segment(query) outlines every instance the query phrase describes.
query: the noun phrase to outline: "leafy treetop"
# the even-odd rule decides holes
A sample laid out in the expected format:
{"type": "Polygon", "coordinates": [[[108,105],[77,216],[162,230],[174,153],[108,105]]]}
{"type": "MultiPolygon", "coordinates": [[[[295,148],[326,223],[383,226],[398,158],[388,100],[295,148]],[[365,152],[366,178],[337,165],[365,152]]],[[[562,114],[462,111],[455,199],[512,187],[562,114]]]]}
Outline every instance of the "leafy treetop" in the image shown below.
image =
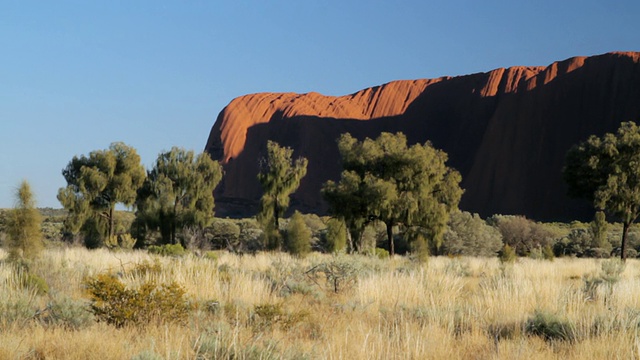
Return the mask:
{"type": "Polygon", "coordinates": [[[621,258],[625,260],[627,249],[627,236],[630,225],[640,216],[640,128],[633,122],[623,122],[615,134],[608,133],[601,137],[592,135],[588,140],[577,145],[570,149],[566,156],[563,174],[565,180],[569,186],[569,196],[585,198],[591,200],[596,210],[605,212],[621,220],[623,224],[621,258]]]}
{"type": "Polygon", "coordinates": [[[323,196],[329,202],[331,213],[345,220],[353,236],[359,238],[365,225],[372,220],[379,220],[386,224],[390,255],[394,253],[394,248],[392,228],[397,224],[403,224],[408,227],[420,227],[427,230],[432,238],[440,241],[446,226],[450,212],[457,207],[463,191],[459,186],[461,179],[460,173],[446,165],[447,157],[446,153],[436,149],[429,143],[408,146],[406,136],[402,133],[392,134],[383,132],[375,141],[368,138],[360,142],[347,133],[342,135],[337,142],[342,159],[344,170],[338,183],[328,180],[323,189],[323,196]]]}

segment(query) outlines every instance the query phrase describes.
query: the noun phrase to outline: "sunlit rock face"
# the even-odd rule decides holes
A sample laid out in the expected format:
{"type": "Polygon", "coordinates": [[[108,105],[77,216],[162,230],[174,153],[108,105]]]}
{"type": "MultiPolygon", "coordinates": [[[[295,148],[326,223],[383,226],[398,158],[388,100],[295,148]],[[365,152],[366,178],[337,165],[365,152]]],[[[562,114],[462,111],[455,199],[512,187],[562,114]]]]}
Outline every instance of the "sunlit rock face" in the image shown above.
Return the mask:
{"type": "Polygon", "coordinates": [[[587,201],[568,199],[561,174],[565,153],[573,144],[585,140],[589,135],[615,131],[621,121],[640,121],[640,52],[618,52],[590,57],[575,57],[543,67],[515,67],[462,76],[392,82],[344,96],[327,96],[316,93],[260,93],[238,97],[222,110],[211,130],[205,150],[224,164],[225,178],[216,191],[216,215],[221,216],[247,216],[255,213],[261,192],[256,176],[259,158],[264,155],[267,139],[295,149],[295,155],[309,158],[308,172],[297,192],[292,195],[292,209],[323,214],[327,208],[320,194],[321,185],[329,179],[338,180],[341,168],[336,139],[345,131],[360,139],[377,137],[380,132],[403,132],[411,143],[429,141],[449,154],[449,164],[461,171],[465,192],[460,205],[462,209],[486,216],[493,214],[521,214],[537,220],[590,219],[592,212],[587,201]]]}

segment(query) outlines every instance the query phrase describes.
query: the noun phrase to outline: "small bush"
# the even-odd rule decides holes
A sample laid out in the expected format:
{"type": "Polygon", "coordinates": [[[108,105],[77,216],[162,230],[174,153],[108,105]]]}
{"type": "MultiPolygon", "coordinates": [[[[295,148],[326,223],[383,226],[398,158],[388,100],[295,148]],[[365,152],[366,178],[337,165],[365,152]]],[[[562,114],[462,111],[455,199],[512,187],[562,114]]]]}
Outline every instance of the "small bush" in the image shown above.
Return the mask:
{"type": "Polygon", "coordinates": [[[411,241],[410,243],[411,259],[419,263],[426,263],[428,260],[431,252],[430,247],[428,242],[422,234],[417,234],[411,241]]]}
{"type": "Polygon", "coordinates": [[[528,219],[522,216],[513,216],[495,215],[487,220],[499,230],[502,235],[504,244],[508,245],[513,248],[518,256],[526,256],[535,248],[542,248],[552,243],[554,239],[554,234],[547,228],[542,225],[528,219]]]}
{"type": "Polygon", "coordinates": [[[105,239],[104,244],[107,248],[112,249],[133,249],[133,248],[137,240],[131,236],[132,235],[127,233],[123,234],[114,235],[109,238],[105,239]]]}
{"type": "Polygon", "coordinates": [[[91,310],[98,320],[120,327],[127,325],[144,325],[153,321],[162,322],[184,322],[188,314],[189,307],[184,297],[185,291],[176,283],[165,284],[158,286],[152,282],[145,283],[138,289],[128,289],[114,276],[107,274],[100,274],[85,281],[91,300],[91,310]]]}
{"type": "Polygon", "coordinates": [[[389,258],[390,254],[388,253],[390,252],[385,249],[381,248],[376,247],[378,248],[375,248],[374,254],[377,258],[381,259],[385,259],[389,258]]]}
{"type": "Polygon", "coordinates": [[[326,235],[325,235],[327,246],[327,252],[332,253],[343,251],[345,249],[347,241],[347,231],[346,224],[342,220],[331,218],[327,223],[326,235]]]}
{"type": "Polygon", "coordinates": [[[576,329],[574,325],[568,321],[564,320],[553,314],[541,311],[536,311],[532,317],[527,322],[525,326],[525,330],[528,334],[541,337],[548,341],[567,341],[572,342],[576,340],[576,329]]]}
{"type": "Polygon", "coordinates": [[[324,279],[327,289],[335,293],[339,293],[352,288],[358,282],[358,276],[364,272],[364,268],[361,263],[354,258],[341,255],[328,262],[321,263],[313,267],[306,272],[307,276],[318,285],[320,282],[319,276],[324,274],[324,279]]]}
{"type": "Polygon", "coordinates": [[[306,225],[302,214],[297,211],[295,211],[287,226],[285,240],[285,246],[288,252],[293,255],[305,257],[311,250],[311,246],[310,242],[311,236],[311,232],[306,225]]]}
{"type": "Polygon", "coordinates": [[[254,326],[254,330],[259,331],[259,332],[272,329],[275,325],[279,325],[282,330],[288,330],[308,317],[309,313],[304,311],[300,312],[288,313],[283,309],[281,304],[262,304],[254,307],[252,315],[252,319],[254,326]]]}
{"type": "Polygon", "coordinates": [[[219,251],[206,251],[203,256],[204,258],[215,262],[216,261],[218,260],[219,256],[219,251]]]}
{"type": "Polygon", "coordinates": [[[23,287],[34,290],[37,294],[42,295],[49,293],[49,287],[45,279],[35,274],[31,273],[24,273],[21,280],[23,287]]]}
{"type": "Polygon", "coordinates": [[[32,303],[32,299],[29,298],[28,294],[20,294],[23,296],[14,297],[10,297],[5,294],[0,294],[0,331],[16,323],[26,324],[29,320],[33,319],[34,315],[36,312],[32,303]]]}
{"type": "Polygon", "coordinates": [[[517,257],[515,250],[510,246],[507,244],[505,244],[499,253],[499,259],[501,263],[513,263],[516,261],[517,257]]]}
{"type": "Polygon", "coordinates": [[[207,236],[210,240],[212,248],[217,250],[224,249],[232,249],[238,247],[238,243],[240,239],[241,229],[233,220],[215,218],[212,224],[206,229],[207,236]]]}
{"type": "Polygon", "coordinates": [[[184,256],[186,253],[185,249],[183,248],[181,244],[167,244],[158,246],[154,245],[148,247],[148,253],[164,256],[168,256],[177,257],[184,256]]]}
{"type": "Polygon", "coordinates": [[[67,297],[61,297],[53,300],[47,307],[48,310],[42,320],[47,324],[62,327],[73,330],[78,330],[90,326],[94,321],[93,315],[89,308],[89,305],[84,301],[71,299],[67,297]]]}
{"type": "Polygon", "coordinates": [[[601,265],[601,277],[606,283],[613,284],[619,281],[623,272],[624,272],[626,264],[621,260],[617,258],[613,258],[615,259],[611,259],[603,261],[601,265]]]}
{"type": "Polygon", "coordinates": [[[495,256],[502,246],[502,234],[495,228],[486,224],[484,220],[480,218],[478,214],[472,214],[468,212],[457,211],[452,214],[448,224],[448,228],[444,235],[443,244],[443,253],[451,255],[485,256],[490,257],[495,256]]]}

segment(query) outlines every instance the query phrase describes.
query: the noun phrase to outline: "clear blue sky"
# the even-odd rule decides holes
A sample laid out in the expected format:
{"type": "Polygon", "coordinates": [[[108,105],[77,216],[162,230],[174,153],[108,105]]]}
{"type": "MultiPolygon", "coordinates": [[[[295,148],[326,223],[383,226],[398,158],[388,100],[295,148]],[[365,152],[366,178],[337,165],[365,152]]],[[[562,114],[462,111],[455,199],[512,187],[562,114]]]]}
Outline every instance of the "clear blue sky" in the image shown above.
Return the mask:
{"type": "Polygon", "coordinates": [[[202,151],[217,115],[232,98],[249,93],[269,91],[318,92],[329,95],[342,95],[398,79],[432,78],[447,75],[462,75],[515,65],[544,65],[573,56],[640,50],[640,1],[595,0],[450,1],[122,1],[20,1],[0,0],[0,207],[13,207],[13,192],[23,178],[32,184],[40,207],[60,207],[56,197],[57,189],[66,185],[60,173],[72,157],[108,147],[111,142],[122,141],[138,149],[145,166],[150,167],[160,151],[176,146],[202,151]]]}

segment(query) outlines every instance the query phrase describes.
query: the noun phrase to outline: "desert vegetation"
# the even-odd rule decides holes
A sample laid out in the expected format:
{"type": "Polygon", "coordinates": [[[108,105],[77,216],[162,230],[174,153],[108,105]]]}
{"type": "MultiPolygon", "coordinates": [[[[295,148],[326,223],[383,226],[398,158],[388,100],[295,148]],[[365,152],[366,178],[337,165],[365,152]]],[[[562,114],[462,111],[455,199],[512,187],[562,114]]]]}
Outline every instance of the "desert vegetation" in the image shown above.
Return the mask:
{"type": "Polygon", "coordinates": [[[0,358],[128,359],[221,359],[306,358],[331,359],[552,358],[575,359],[633,358],[636,354],[640,317],[639,293],[640,262],[636,260],[562,258],[551,261],[523,257],[511,264],[500,262],[497,257],[432,257],[425,263],[398,256],[382,259],[373,256],[313,254],[301,259],[284,253],[263,253],[242,256],[223,251],[194,255],[159,256],[143,251],[90,250],[80,247],[50,247],[26,270],[8,261],[8,253],[0,251],[0,358]]]}
{"type": "Polygon", "coordinates": [[[634,124],[624,123],[617,137],[593,138],[570,151],[564,175],[575,194],[593,200],[596,211],[592,223],[541,223],[516,215],[494,215],[486,219],[457,208],[461,196],[460,173],[446,165],[447,155],[427,143],[408,146],[405,135],[384,133],[374,140],[358,141],[346,133],[338,141],[344,169],[339,182],[327,181],[322,191],[330,207],[330,217],[296,212],[285,219],[290,197],[306,174],[307,159],[293,159],[293,150],[269,141],[258,178],[264,191],[256,218],[215,219],[213,190],[223,177],[222,167],[206,155],[175,148],[160,154],[154,167],[145,173],[135,149],[121,143],[73,159],[62,172],[68,185],[57,194],[64,210],[38,209],[27,181],[16,190],[16,208],[0,212],[0,337],[0,358],[201,359],[294,359],[563,358],[576,359],[631,358],[639,353],[640,303],[636,295],[640,287],[640,229],[633,225],[637,210],[632,169],[626,168],[636,155],[624,155],[639,133],[634,124]],[[608,224],[606,213],[623,221],[608,224]],[[121,205],[132,207],[134,211],[117,210],[121,205]]]}

